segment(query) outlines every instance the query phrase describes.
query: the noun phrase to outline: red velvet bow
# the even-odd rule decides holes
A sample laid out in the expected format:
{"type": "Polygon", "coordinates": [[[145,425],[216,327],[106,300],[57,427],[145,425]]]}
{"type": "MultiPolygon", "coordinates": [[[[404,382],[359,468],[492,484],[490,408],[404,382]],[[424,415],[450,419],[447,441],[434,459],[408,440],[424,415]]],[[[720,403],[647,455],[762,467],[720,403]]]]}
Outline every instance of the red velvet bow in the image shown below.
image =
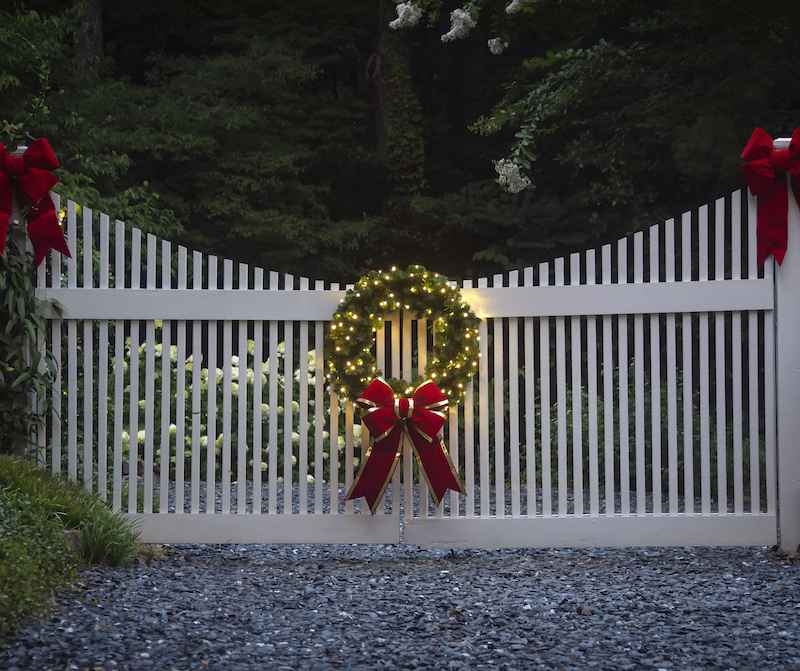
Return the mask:
{"type": "Polygon", "coordinates": [[[786,253],[788,238],[788,200],[787,173],[789,176],[796,199],[800,204],[800,128],[794,129],[788,149],[774,149],[773,139],[763,128],[755,128],[741,156],[744,161],[743,169],[749,189],[758,198],[757,213],[757,249],[758,263],[762,264],[771,253],[780,265],[786,253]]]}
{"type": "Polygon", "coordinates": [[[43,137],[32,143],[21,156],[13,155],[7,152],[5,146],[0,143],[0,255],[4,252],[10,226],[13,193],[15,186],[23,206],[27,207],[27,230],[34,249],[37,267],[50,249],[55,249],[70,257],[70,253],[56,214],[49,192],[59,180],[51,171],[59,167],[59,163],[48,141],[43,137]]]}
{"type": "Polygon", "coordinates": [[[397,464],[405,441],[410,440],[437,506],[448,488],[464,494],[464,488],[438,435],[447,418],[448,398],[430,379],[417,387],[411,398],[397,397],[387,382],[378,378],[370,383],[356,402],[362,411],[364,423],[371,433],[372,442],[356,479],[347,495],[347,499],[366,498],[370,510],[374,513],[397,464]]]}

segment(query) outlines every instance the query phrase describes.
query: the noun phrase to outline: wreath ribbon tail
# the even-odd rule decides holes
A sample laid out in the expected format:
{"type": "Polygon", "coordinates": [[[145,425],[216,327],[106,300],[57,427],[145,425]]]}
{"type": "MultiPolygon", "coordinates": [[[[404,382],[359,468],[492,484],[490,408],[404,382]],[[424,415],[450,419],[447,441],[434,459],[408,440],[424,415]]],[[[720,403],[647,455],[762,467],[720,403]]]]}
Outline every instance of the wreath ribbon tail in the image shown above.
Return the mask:
{"type": "Polygon", "coordinates": [[[394,473],[402,450],[402,431],[395,429],[382,439],[373,441],[373,443],[369,448],[358,473],[346,497],[347,501],[364,497],[372,514],[375,513],[381,501],[386,488],[394,473]]]}
{"type": "Polygon", "coordinates": [[[447,490],[452,490],[462,494],[466,493],[465,486],[459,477],[451,459],[442,442],[438,436],[429,442],[416,432],[412,432],[410,439],[413,444],[421,472],[424,476],[437,506],[440,504],[447,490]]]}

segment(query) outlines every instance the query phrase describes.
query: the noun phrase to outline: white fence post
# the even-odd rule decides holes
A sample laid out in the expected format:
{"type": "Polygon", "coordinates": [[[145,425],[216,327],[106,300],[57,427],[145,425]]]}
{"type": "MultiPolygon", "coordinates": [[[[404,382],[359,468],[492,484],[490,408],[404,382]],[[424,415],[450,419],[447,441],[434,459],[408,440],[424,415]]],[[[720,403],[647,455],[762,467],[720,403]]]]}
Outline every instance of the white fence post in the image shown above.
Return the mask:
{"type": "MultiPolygon", "coordinates": [[[[791,188],[789,188],[788,241],[787,251],[782,265],[775,269],[776,303],[775,307],[776,325],[777,419],[778,487],[778,515],[779,541],[782,549],[791,552],[796,551],[800,542],[800,338],[800,304],[797,299],[800,288],[800,212],[791,188]]],[[[786,148],[790,142],[788,138],[775,139],[774,148],[786,148]]]]}

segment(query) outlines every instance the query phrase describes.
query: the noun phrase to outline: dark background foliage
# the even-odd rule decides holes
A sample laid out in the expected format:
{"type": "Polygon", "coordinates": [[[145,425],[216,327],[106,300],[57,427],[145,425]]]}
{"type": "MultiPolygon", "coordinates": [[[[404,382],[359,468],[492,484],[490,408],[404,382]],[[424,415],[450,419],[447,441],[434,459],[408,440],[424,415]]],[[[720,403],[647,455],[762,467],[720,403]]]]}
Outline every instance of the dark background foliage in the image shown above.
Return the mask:
{"type": "Polygon", "coordinates": [[[264,0],[141,1],[121,3],[104,0],[30,0],[12,2],[0,15],[0,140],[13,145],[28,134],[49,136],[63,162],[61,194],[193,248],[273,269],[333,281],[352,280],[367,269],[389,264],[421,263],[453,276],[468,277],[526,265],[569,251],[605,243],[738,186],[738,155],[753,126],[762,125],[775,135],[788,133],[798,123],[800,67],[797,12],[789,3],[763,6],[733,1],[536,0],[524,14],[506,17],[502,2],[486,2],[477,27],[466,41],[441,44],[453,3],[445,3],[436,21],[399,33],[386,28],[395,11],[391,0],[269,2],[264,0]],[[497,186],[491,161],[511,154],[528,163],[535,188],[510,196],[497,186]],[[491,56],[485,40],[503,34],[512,44],[502,56],[491,56]]]}

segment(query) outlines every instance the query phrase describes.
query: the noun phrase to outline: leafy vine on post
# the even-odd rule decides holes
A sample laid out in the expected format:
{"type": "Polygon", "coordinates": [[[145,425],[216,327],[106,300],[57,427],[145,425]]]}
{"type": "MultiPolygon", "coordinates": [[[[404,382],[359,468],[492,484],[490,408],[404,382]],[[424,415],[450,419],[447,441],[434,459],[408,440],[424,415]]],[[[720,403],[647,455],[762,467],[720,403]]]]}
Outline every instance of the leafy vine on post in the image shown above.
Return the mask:
{"type": "Polygon", "coordinates": [[[51,355],[35,346],[37,335],[43,333],[46,325],[46,302],[35,297],[34,272],[51,248],[70,255],[50,197],[50,189],[59,180],[51,171],[60,166],[47,140],[38,139],[29,147],[20,147],[14,152],[7,152],[4,145],[0,144],[0,325],[0,434],[4,439],[0,444],[0,452],[11,452],[23,457],[31,453],[39,425],[50,405],[45,392],[52,383],[57,365],[51,355]]]}

